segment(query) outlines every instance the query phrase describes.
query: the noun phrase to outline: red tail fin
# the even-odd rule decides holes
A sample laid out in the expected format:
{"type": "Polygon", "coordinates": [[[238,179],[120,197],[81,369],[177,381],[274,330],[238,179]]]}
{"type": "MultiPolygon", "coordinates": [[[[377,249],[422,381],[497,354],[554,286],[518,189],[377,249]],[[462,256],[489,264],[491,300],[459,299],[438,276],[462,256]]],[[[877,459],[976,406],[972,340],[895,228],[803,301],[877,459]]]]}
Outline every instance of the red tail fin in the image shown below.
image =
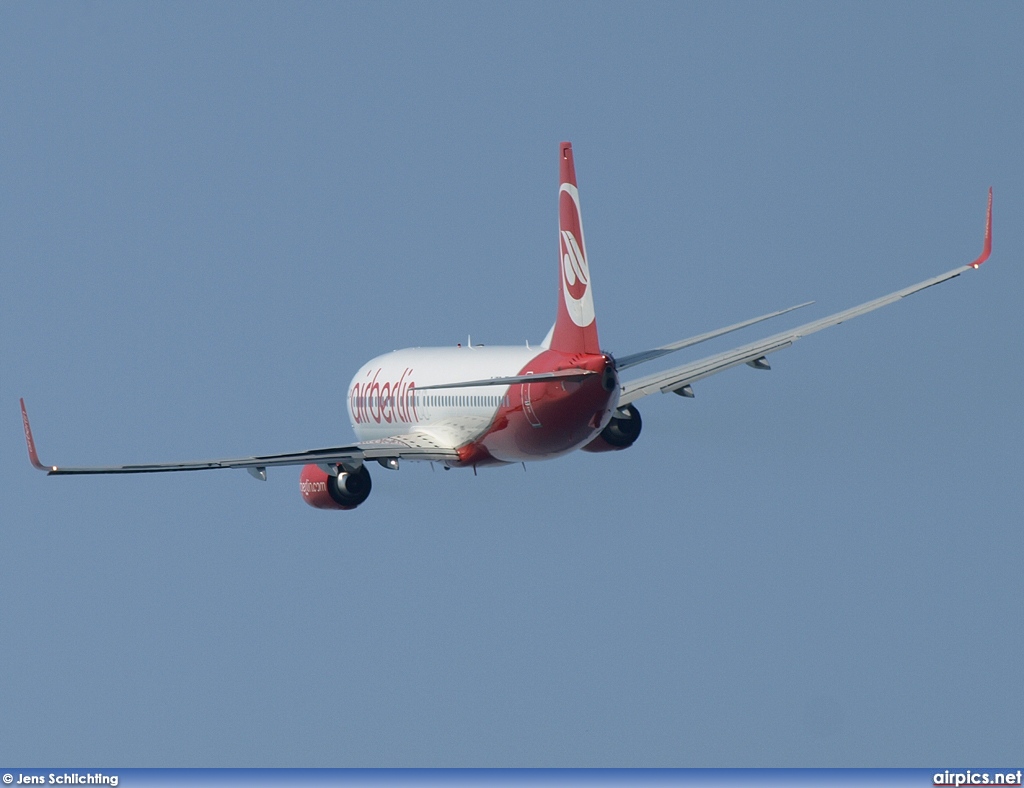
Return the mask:
{"type": "Polygon", "coordinates": [[[550,346],[552,350],[571,353],[580,352],[598,354],[600,350],[593,301],[592,287],[585,246],[571,142],[563,142],[560,147],[559,231],[560,237],[559,294],[557,316],[550,346]]]}

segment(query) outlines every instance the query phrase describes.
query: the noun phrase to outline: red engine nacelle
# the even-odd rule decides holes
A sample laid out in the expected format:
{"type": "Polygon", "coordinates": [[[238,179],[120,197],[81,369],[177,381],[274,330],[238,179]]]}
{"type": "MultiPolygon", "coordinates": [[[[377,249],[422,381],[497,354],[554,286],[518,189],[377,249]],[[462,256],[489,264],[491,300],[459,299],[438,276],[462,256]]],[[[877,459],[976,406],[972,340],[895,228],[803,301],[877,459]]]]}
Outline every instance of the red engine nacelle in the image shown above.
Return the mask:
{"type": "Polygon", "coordinates": [[[630,403],[625,409],[629,415],[629,418],[613,417],[599,435],[582,449],[583,451],[594,452],[616,451],[628,448],[634,443],[639,436],[642,429],[642,422],[639,411],[630,403]]]}
{"type": "Polygon", "coordinates": [[[300,491],[305,502],[311,506],[321,509],[346,510],[354,509],[366,500],[371,491],[372,485],[369,473],[364,465],[354,472],[347,472],[340,468],[337,475],[329,474],[317,465],[310,464],[303,467],[300,477],[300,491]]]}

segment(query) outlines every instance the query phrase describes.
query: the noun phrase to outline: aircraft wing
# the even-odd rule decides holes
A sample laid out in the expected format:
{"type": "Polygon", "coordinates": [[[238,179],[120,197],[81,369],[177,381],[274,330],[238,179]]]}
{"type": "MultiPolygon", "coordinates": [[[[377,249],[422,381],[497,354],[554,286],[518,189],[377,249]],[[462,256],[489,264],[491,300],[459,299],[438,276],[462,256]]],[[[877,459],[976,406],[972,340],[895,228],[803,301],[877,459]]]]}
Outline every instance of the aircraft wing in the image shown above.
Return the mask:
{"type": "Polygon", "coordinates": [[[624,406],[650,394],[672,392],[682,393],[689,384],[744,363],[764,369],[768,368],[764,356],[788,347],[801,338],[891,304],[903,298],[956,277],[965,271],[978,268],[991,254],[992,191],[990,188],[986,224],[986,231],[982,254],[973,262],[868,302],[757,341],[673,368],[624,383],[619,404],[624,406]]]}
{"type": "Polygon", "coordinates": [[[358,464],[368,460],[407,460],[440,461],[458,459],[458,454],[453,448],[442,446],[427,435],[413,434],[378,440],[360,442],[347,446],[323,448],[297,452],[208,460],[111,466],[67,467],[54,465],[48,466],[40,462],[32,434],[23,398],[21,404],[23,423],[30,461],[33,466],[52,475],[124,474],[187,471],[229,468],[247,469],[255,478],[266,479],[266,467],[278,466],[358,464]]]}

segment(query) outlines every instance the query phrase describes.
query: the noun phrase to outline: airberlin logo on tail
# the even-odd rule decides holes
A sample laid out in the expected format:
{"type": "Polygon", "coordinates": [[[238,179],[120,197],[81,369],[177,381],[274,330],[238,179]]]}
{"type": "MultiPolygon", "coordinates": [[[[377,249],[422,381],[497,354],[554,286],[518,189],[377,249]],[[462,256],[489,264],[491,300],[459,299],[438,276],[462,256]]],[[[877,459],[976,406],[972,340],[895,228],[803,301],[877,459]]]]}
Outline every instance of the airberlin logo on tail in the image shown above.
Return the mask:
{"type": "Polygon", "coordinates": [[[367,371],[366,376],[367,380],[353,385],[349,393],[349,409],[354,422],[358,424],[367,423],[410,423],[419,421],[415,398],[415,383],[411,377],[412,369],[406,368],[397,381],[386,381],[382,383],[377,380],[382,371],[379,367],[376,371],[367,371]]]}
{"type": "Polygon", "coordinates": [[[578,192],[577,188],[569,183],[563,183],[560,188],[560,240],[562,287],[563,296],[569,316],[576,325],[582,327],[589,326],[594,320],[595,315],[583,234],[578,192]]]}
{"type": "Polygon", "coordinates": [[[567,290],[572,299],[579,301],[585,293],[589,283],[585,258],[575,238],[571,232],[563,230],[561,232],[563,255],[562,253],[564,283],[567,290]]]}

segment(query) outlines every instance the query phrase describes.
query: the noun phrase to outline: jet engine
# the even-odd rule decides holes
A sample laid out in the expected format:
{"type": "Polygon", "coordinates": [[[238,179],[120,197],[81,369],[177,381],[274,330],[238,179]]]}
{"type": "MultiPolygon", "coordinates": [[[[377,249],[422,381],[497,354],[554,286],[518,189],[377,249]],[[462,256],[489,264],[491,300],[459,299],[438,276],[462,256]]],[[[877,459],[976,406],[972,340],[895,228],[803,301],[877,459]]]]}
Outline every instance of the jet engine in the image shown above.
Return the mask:
{"type": "Polygon", "coordinates": [[[642,421],[639,412],[631,403],[619,409],[599,435],[582,449],[583,451],[594,452],[616,451],[628,448],[635,442],[641,433],[642,421]],[[626,411],[624,416],[618,415],[622,410],[626,411]]]}
{"type": "Polygon", "coordinates": [[[303,467],[300,477],[300,491],[305,502],[311,506],[321,509],[348,510],[355,508],[365,501],[371,492],[372,484],[368,470],[362,465],[355,471],[347,471],[339,465],[337,475],[330,474],[317,465],[311,464],[303,467]]]}

